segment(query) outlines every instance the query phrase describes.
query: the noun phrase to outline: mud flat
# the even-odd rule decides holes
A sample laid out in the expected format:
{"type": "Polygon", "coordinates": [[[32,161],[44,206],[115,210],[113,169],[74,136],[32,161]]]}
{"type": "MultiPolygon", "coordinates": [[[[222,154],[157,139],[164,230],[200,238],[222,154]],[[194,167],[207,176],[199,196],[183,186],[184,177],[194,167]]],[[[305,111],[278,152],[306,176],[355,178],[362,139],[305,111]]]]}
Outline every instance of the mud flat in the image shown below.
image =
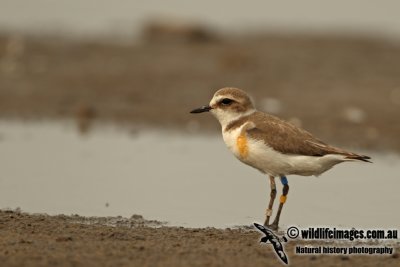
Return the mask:
{"type": "MultiPolygon", "coordinates": [[[[254,230],[248,229],[230,229],[167,227],[158,222],[147,221],[137,214],[128,219],[119,217],[87,218],[76,216],[53,216],[21,213],[17,211],[2,211],[0,213],[0,260],[3,266],[276,266],[280,263],[271,247],[259,244],[260,234],[254,230]]],[[[292,266],[400,266],[400,261],[398,251],[391,255],[379,256],[295,255],[295,247],[302,243],[295,241],[290,241],[284,245],[292,266]]],[[[309,243],[308,246],[317,246],[317,243],[309,243]]],[[[398,244],[392,244],[391,247],[399,248],[398,244]]]]}
{"type": "Polygon", "coordinates": [[[395,41],[346,36],[286,35],[262,34],[208,37],[203,33],[199,39],[189,31],[178,32],[166,39],[155,31],[153,38],[144,38],[134,42],[115,43],[113,38],[89,41],[70,40],[66,38],[46,36],[38,37],[0,34],[0,117],[21,119],[75,118],[84,131],[89,121],[96,119],[128,124],[175,128],[192,131],[208,130],[219,131],[218,124],[207,116],[189,116],[188,111],[207,102],[216,89],[227,86],[244,88],[255,97],[259,109],[275,114],[307,129],[326,142],[367,149],[400,151],[400,117],[400,44],[395,41]]]}

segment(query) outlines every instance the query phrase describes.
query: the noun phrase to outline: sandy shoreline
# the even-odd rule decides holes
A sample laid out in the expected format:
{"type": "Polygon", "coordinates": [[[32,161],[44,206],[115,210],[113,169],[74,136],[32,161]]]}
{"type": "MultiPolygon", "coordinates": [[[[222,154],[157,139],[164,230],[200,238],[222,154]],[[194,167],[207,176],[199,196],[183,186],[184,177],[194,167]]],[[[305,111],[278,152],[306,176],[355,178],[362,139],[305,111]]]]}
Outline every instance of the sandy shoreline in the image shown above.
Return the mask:
{"type": "MultiPolygon", "coordinates": [[[[259,245],[260,233],[254,230],[242,229],[223,229],[207,228],[195,229],[179,227],[167,227],[160,224],[156,228],[150,227],[144,219],[137,215],[129,219],[119,218],[101,218],[93,219],[76,216],[53,216],[21,213],[17,211],[0,211],[0,260],[3,266],[279,266],[280,263],[270,245],[259,245]],[[113,222],[111,226],[104,225],[108,222],[113,222]]],[[[284,245],[292,266],[400,266],[399,247],[395,245],[397,250],[394,254],[381,256],[313,255],[295,255],[295,247],[300,244],[311,246],[316,246],[322,244],[317,242],[303,243],[296,241],[290,241],[284,245]]]]}

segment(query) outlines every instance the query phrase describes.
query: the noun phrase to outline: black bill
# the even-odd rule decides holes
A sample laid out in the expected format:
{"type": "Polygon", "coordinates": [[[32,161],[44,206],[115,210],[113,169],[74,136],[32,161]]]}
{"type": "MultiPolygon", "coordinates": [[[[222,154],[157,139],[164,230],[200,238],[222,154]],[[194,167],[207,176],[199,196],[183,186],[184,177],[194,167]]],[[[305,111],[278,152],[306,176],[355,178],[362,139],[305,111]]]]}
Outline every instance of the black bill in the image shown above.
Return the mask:
{"type": "Polygon", "coordinates": [[[212,108],[208,105],[204,105],[206,106],[203,106],[199,108],[195,109],[189,112],[192,113],[198,113],[207,112],[211,110],[212,108]]]}

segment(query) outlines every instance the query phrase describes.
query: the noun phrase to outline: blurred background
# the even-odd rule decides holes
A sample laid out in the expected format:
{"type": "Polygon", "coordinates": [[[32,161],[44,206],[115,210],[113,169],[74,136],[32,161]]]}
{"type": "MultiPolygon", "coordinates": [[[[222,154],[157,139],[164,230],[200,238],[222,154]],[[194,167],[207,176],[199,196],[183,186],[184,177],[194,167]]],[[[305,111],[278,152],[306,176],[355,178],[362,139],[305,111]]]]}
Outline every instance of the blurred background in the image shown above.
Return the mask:
{"type": "Polygon", "coordinates": [[[394,0],[372,1],[323,1],[311,0],[298,2],[266,1],[210,1],[192,2],[176,0],[171,1],[41,0],[0,0],[0,208],[20,208],[25,211],[105,216],[141,214],[152,219],[165,220],[174,225],[223,227],[262,221],[270,190],[266,177],[235,160],[223,143],[218,122],[207,114],[195,117],[187,112],[207,103],[218,88],[229,86],[245,89],[255,98],[258,109],[276,115],[308,130],[326,142],[373,156],[374,164],[342,164],[320,178],[288,177],[293,187],[282,217],[283,224],[327,224],[358,226],[398,226],[399,215],[392,212],[390,203],[398,203],[400,199],[393,190],[399,185],[400,116],[400,3],[394,0]],[[299,210],[304,210],[307,216],[300,215],[299,210]]]}

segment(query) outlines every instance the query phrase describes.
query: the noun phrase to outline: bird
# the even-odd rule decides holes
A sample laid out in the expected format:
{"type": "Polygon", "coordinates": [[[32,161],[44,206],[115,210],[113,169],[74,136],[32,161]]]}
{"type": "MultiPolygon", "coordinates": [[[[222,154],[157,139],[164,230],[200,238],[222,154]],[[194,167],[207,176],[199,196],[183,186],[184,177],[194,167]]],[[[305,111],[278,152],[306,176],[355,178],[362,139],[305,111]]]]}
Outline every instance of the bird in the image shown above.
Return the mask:
{"type": "Polygon", "coordinates": [[[327,171],[337,164],[352,161],[371,162],[369,156],[357,154],[328,144],[315,137],[307,131],[273,115],[259,111],[255,107],[251,98],[246,92],[238,88],[226,87],[216,91],[208,105],[202,106],[191,111],[193,114],[209,112],[220,122],[223,140],[230,151],[242,162],[258,170],[269,177],[271,190],[269,203],[265,213],[266,217],[264,225],[274,230],[278,230],[280,218],[283,206],[286,202],[289,190],[288,175],[312,176],[318,176],[327,171]],[[277,194],[275,178],[279,178],[282,185],[282,193],[279,199],[279,206],[275,218],[270,225],[270,219],[273,214],[273,205],[277,194]]]}
{"type": "Polygon", "coordinates": [[[268,243],[268,240],[273,246],[275,251],[278,256],[284,263],[288,264],[288,259],[284,251],[281,241],[287,242],[287,238],[284,236],[280,239],[275,233],[261,225],[257,223],[254,223],[254,226],[260,231],[265,234],[265,236],[261,238],[260,243],[268,243]]]}

